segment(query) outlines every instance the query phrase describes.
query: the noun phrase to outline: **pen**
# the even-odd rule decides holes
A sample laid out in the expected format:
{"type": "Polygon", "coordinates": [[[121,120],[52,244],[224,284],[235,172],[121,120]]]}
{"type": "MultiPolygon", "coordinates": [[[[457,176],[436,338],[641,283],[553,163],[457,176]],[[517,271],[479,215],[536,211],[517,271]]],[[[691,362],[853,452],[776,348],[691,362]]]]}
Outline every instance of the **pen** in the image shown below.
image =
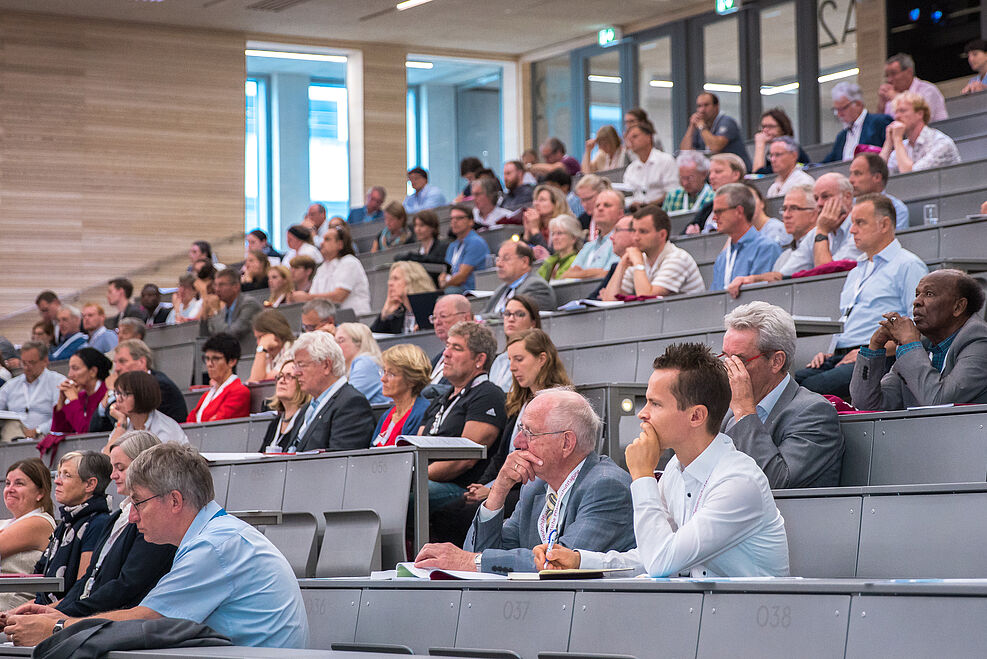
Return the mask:
{"type": "Polygon", "coordinates": [[[547,569],[549,565],[548,559],[548,555],[553,548],[557,538],[558,534],[557,529],[553,529],[549,534],[546,552],[546,560],[544,565],[544,569],[547,569]]]}

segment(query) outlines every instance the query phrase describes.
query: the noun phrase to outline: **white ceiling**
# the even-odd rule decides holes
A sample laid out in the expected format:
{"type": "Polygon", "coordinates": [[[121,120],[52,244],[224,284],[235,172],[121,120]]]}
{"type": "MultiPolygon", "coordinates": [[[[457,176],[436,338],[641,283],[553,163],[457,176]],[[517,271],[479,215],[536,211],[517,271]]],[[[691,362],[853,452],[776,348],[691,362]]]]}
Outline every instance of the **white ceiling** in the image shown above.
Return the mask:
{"type": "Polygon", "coordinates": [[[119,20],[314,38],[404,44],[418,48],[450,48],[492,53],[519,54],[589,35],[608,25],[623,25],[656,17],[690,3],[680,0],[621,0],[615,3],[590,0],[438,0],[400,12],[395,10],[396,0],[0,0],[0,8],[119,20]]]}

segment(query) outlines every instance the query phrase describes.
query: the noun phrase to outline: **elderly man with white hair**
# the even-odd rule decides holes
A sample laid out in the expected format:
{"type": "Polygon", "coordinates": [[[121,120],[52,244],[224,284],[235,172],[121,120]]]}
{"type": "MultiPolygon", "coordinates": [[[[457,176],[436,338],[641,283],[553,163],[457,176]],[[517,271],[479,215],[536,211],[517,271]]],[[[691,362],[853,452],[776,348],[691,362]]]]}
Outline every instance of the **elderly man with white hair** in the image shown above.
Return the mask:
{"type": "Polygon", "coordinates": [[[607,457],[599,455],[595,450],[602,423],[590,404],[579,394],[564,387],[539,391],[526,407],[514,441],[515,450],[508,455],[492,486],[488,497],[478,510],[462,550],[449,543],[424,545],[416,560],[416,566],[484,572],[537,571],[544,566],[535,564],[532,547],[552,541],[560,545],[603,551],[614,549],[624,551],[634,546],[630,476],[607,457]],[[511,517],[505,521],[503,507],[508,493],[516,483],[522,483],[520,499],[511,517]]]}
{"type": "Polygon", "coordinates": [[[302,424],[289,450],[304,451],[322,449],[330,451],[369,449],[374,427],[374,418],[367,398],[347,382],[345,357],[332,335],[326,332],[317,331],[302,334],[293,344],[295,376],[301,389],[313,398],[302,413],[302,424]]]}
{"type": "Polygon", "coordinates": [[[668,192],[661,208],[668,213],[680,211],[696,211],[706,204],[712,202],[714,191],[707,180],[710,169],[710,161],[705,155],[697,151],[683,151],[677,156],[676,161],[678,168],[680,186],[668,192]]]}
{"type": "Polygon", "coordinates": [[[781,136],[773,139],[769,144],[767,156],[771,163],[776,179],[767,190],[766,197],[784,196],[793,187],[797,185],[813,184],[815,180],[798,166],[799,144],[791,136],[781,136]]]}
{"type": "Polygon", "coordinates": [[[845,126],[836,136],[832,149],[822,162],[846,161],[854,158],[856,147],[862,144],[880,147],[884,144],[886,126],[893,120],[889,114],[870,114],[865,107],[863,93],[859,85],[845,81],[835,84],[831,91],[832,108],[835,115],[845,126]]]}

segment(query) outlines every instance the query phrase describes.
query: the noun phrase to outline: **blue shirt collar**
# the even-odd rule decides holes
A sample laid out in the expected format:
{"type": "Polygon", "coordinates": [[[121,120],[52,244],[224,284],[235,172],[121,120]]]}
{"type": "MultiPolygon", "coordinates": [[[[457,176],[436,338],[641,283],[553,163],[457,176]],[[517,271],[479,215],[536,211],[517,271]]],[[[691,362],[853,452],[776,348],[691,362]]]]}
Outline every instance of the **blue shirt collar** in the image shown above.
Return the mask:
{"type": "MultiPolygon", "coordinates": [[[[892,261],[900,254],[903,249],[898,239],[896,238],[882,250],[874,256],[875,266],[878,259],[886,263],[892,261]]],[[[866,254],[863,254],[858,260],[858,262],[866,262],[868,259],[866,254]]]]}
{"type": "Polygon", "coordinates": [[[759,419],[763,422],[771,413],[774,407],[777,403],[782,393],[791,381],[791,374],[786,374],[785,378],[760,401],[756,407],[759,419]]]}
{"type": "Polygon", "coordinates": [[[748,231],[739,239],[735,245],[739,245],[755,240],[758,235],[757,229],[752,225],[751,225],[748,231]]]}
{"type": "Polygon", "coordinates": [[[186,545],[201,533],[205,526],[222,508],[214,499],[205,505],[197,514],[188,528],[179,545],[179,549],[186,545]]]}
{"type": "Polygon", "coordinates": [[[510,284],[509,283],[508,289],[515,289],[519,287],[531,273],[531,270],[530,270],[524,274],[510,284]]]}

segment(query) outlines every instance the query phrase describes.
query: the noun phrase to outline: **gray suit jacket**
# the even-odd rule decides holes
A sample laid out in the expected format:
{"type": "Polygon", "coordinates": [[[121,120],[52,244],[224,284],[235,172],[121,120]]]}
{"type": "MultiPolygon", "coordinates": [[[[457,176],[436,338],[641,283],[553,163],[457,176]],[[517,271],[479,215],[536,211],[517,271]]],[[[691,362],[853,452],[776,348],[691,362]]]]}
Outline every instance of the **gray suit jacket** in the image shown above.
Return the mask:
{"type": "Polygon", "coordinates": [[[844,448],[844,442],[836,410],[833,405],[822,396],[798,385],[792,378],[763,424],[756,414],[747,415],[727,429],[728,422],[734,417],[728,410],[720,430],[732,438],[737,449],[751,456],[764,472],[772,488],[793,488],[838,486],[844,448]]]}
{"type": "Polygon", "coordinates": [[[241,343],[251,335],[253,318],[263,309],[262,304],[255,299],[241,293],[231,315],[231,322],[227,324],[225,316],[225,309],[222,309],[210,318],[201,318],[200,323],[200,336],[211,336],[223,332],[232,333],[241,343]]]}
{"type": "Polygon", "coordinates": [[[948,349],[942,373],[933,368],[929,356],[930,340],[923,338],[923,349],[910,350],[895,361],[890,371],[885,374],[884,358],[868,358],[858,354],[850,385],[851,398],[855,407],[862,410],[897,410],[909,407],[953,403],[987,403],[987,322],[972,315],[959,331],[948,349]]]}
{"type": "MultiPolygon", "coordinates": [[[[610,459],[594,452],[588,455],[566,501],[564,517],[559,526],[559,545],[593,551],[628,550],[636,546],[633,525],[633,506],[630,490],[630,476],[610,459]]],[[[502,510],[492,519],[481,522],[477,511],[464,545],[466,551],[481,551],[483,572],[535,572],[532,548],[542,543],[537,527],[539,517],[545,506],[547,485],[543,480],[537,479],[522,486],[519,501],[511,517],[505,523],[502,510]]]]}
{"type": "MultiPolygon", "coordinates": [[[[529,275],[515,290],[515,294],[529,296],[538,306],[539,310],[556,310],[556,292],[533,268],[529,275]]],[[[484,311],[484,315],[491,316],[496,314],[495,309],[497,304],[508,288],[506,282],[497,288],[484,311]]]]}

